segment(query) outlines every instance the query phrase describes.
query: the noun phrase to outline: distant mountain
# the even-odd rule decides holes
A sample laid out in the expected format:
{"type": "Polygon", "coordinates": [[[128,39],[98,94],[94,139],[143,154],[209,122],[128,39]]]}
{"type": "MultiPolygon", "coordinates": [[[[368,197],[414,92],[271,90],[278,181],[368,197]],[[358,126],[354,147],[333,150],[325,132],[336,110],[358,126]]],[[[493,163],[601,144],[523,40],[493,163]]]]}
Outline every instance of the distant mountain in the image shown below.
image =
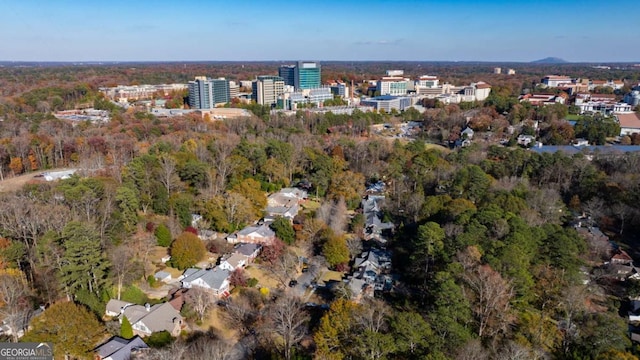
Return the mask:
{"type": "Polygon", "coordinates": [[[558,64],[569,63],[563,59],[555,57],[547,57],[547,58],[536,60],[531,62],[531,63],[540,64],[558,64]]]}

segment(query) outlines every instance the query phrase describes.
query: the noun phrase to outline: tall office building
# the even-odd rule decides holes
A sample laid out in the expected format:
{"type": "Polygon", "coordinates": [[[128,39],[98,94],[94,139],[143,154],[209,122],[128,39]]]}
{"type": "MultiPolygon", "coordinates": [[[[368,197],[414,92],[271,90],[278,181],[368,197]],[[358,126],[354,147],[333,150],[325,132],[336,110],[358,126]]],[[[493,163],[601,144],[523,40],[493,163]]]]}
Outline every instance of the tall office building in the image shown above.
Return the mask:
{"type": "Polygon", "coordinates": [[[294,74],[294,86],[296,90],[300,90],[311,89],[319,88],[321,84],[321,67],[319,63],[315,62],[299,61],[296,66],[294,74]]]}
{"type": "Polygon", "coordinates": [[[272,106],[277,104],[278,97],[284,93],[284,87],[285,83],[282,77],[276,76],[258,76],[256,80],[252,84],[252,98],[259,104],[272,106]]]}
{"type": "Polygon", "coordinates": [[[188,85],[189,91],[189,106],[193,109],[209,109],[214,108],[218,105],[225,104],[230,101],[229,81],[223,78],[211,79],[204,77],[196,77],[195,81],[190,81],[188,85]]]}
{"type": "Polygon", "coordinates": [[[295,88],[295,77],[296,65],[283,65],[279,67],[278,73],[279,77],[283,79],[285,85],[294,86],[295,88]]]}

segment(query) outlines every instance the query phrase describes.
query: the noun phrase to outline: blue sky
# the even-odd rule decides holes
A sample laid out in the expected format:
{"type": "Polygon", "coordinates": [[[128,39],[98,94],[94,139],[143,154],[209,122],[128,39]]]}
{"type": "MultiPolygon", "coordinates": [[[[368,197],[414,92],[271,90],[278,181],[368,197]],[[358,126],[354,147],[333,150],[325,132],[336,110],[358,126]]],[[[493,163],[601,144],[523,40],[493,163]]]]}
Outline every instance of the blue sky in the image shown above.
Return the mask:
{"type": "Polygon", "coordinates": [[[173,0],[88,1],[68,0],[0,0],[0,60],[33,61],[115,61],[284,60],[303,59],[326,60],[509,61],[529,61],[551,56],[577,62],[640,61],[640,1],[542,0],[517,1],[425,0],[314,1],[256,0],[235,1],[173,0]]]}

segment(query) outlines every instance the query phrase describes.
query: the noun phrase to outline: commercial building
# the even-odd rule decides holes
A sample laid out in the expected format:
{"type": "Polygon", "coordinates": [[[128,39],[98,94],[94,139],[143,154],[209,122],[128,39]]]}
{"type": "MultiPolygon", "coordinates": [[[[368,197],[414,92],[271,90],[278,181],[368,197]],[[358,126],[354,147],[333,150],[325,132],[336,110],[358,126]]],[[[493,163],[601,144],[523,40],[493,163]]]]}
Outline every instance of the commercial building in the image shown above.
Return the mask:
{"type": "Polygon", "coordinates": [[[404,97],[385,95],[387,96],[380,96],[369,99],[361,100],[360,104],[364,106],[370,106],[374,108],[379,111],[383,110],[387,112],[391,112],[393,110],[399,111],[403,111],[412,105],[411,97],[404,97]]]}
{"type": "Polygon", "coordinates": [[[229,81],[223,78],[211,79],[204,77],[196,77],[195,81],[190,81],[188,85],[189,91],[189,106],[193,109],[209,109],[214,108],[218,105],[222,105],[228,103],[230,100],[230,92],[229,81]]]}
{"type": "Polygon", "coordinates": [[[321,84],[321,67],[319,63],[315,62],[299,61],[296,66],[294,77],[294,86],[296,90],[315,89],[320,88],[321,84]]]}
{"type": "Polygon", "coordinates": [[[252,84],[252,97],[258,104],[263,105],[273,106],[277,103],[278,97],[284,93],[284,87],[285,83],[284,79],[278,76],[258,76],[256,80],[252,84]]]}
{"type": "Polygon", "coordinates": [[[493,69],[493,73],[496,74],[501,74],[502,70],[500,67],[496,67],[493,69]]]}
{"type": "Polygon", "coordinates": [[[633,107],[640,105],[640,91],[636,90],[634,90],[630,93],[624,96],[624,102],[632,106],[633,107]]]}
{"type": "Polygon", "coordinates": [[[278,76],[283,79],[285,85],[294,86],[295,88],[295,77],[296,65],[283,65],[279,67],[278,72],[278,76]]]}
{"type": "Polygon", "coordinates": [[[386,95],[399,96],[407,94],[407,80],[401,77],[383,77],[382,79],[377,81],[376,88],[377,93],[382,96],[386,95]]]}
{"type": "Polygon", "coordinates": [[[135,85],[129,86],[119,85],[115,87],[100,87],[98,90],[111,100],[123,103],[140,100],[148,99],[152,99],[157,96],[155,95],[166,96],[173,92],[187,90],[187,84],[159,84],[157,85],[135,85]]]}
{"type": "Polygon", "coordinates": [[[560,87],[566,85],[568,85],[574,83],[572,79],[571,78],[567,76],[552,75],[548,75],[542,79],[542,83],[548,87],[560,87]]]}

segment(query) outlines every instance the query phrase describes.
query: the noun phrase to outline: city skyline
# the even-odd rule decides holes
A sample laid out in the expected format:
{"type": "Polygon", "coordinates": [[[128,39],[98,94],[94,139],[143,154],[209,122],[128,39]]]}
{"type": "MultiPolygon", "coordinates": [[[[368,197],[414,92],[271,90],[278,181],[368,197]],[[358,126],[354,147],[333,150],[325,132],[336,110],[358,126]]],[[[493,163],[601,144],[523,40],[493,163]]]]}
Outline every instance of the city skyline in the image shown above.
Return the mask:
{"type": "Polygon", "coordinates": [[[269,2],[247,1],[241,4],[191,0],[187,2],[151,1],[126,2],[117,0],[106,3],[92,4],[75,0],[13,2],[4,5],[0,17],[0,61],[277,61],[287,59],[300,59],[326,61],[452,61],[527,62],[551,56],[574,62],[640,62],[640,50],[634,35],[640,31],[635,15],[640,8],[638,3],[582,1],[553,2],[548,0],[516,4],[506,1],[493,1],[480,4],[467,0],[437,1],[334,1],[295,3],[281,0],[269,2]]]}

